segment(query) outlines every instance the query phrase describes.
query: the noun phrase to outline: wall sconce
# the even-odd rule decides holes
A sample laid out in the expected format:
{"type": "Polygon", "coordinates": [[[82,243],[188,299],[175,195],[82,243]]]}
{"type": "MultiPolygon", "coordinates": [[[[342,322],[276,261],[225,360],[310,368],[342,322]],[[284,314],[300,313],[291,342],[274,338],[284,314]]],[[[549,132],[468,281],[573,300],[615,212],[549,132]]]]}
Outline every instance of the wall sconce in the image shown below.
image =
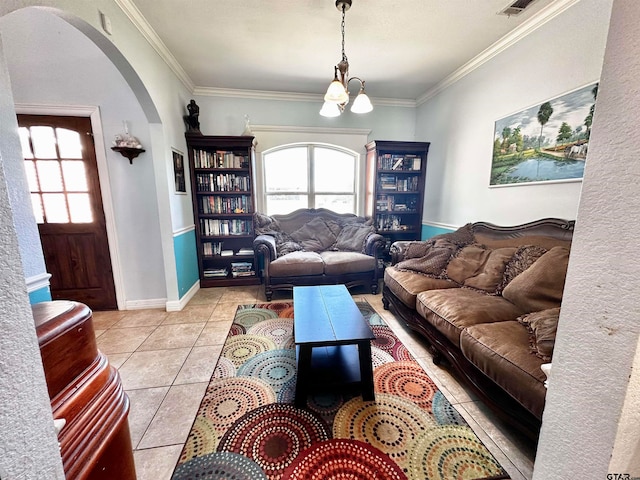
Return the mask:
{"type": "Polygon", "coordinates": [[[123,156],[129,159],[130,164],[132,164],[132,160],[145,151],[137,138],[129,134],[127,122],[123,121],[125,133],[116,135],[111,148],[114,151],[118,152],[123,156]]]}

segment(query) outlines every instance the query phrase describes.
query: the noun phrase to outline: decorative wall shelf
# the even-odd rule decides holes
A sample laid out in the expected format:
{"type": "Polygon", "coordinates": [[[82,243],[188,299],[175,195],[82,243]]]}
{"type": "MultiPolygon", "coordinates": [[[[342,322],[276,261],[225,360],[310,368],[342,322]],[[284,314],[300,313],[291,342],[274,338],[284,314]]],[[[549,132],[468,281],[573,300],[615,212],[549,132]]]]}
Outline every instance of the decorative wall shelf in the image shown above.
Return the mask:
{"type": "Polygon", "coordinates": [[[111,147],[112,150],[121,153],[121,155],[129,159],[130,164],[132,164],[132,160],[140,155],[140,154],[145,152],[145,150],[140,148],[126,147],[118,146],[114,146],[116,147],[111,147]]]}

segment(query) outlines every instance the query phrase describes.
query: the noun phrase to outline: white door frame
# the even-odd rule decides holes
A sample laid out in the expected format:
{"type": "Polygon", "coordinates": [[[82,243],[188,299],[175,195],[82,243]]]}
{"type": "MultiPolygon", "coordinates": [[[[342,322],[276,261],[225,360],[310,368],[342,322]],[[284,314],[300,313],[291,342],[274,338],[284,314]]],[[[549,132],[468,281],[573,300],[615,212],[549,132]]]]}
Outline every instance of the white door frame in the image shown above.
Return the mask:
{"type": "Polygon", "coordinates": [[[125,291],[120,260],[115,219],[111,193],[110,181],[100,115],[99,107],[95,106],[60,105],[30,104],[21,104],[15,103],[15,110],[17,114],[90,117],[93,135],[96,158],[104,212],[106,224],[106,230],[109,249],[118,310],[124,310],[125,291]]]}

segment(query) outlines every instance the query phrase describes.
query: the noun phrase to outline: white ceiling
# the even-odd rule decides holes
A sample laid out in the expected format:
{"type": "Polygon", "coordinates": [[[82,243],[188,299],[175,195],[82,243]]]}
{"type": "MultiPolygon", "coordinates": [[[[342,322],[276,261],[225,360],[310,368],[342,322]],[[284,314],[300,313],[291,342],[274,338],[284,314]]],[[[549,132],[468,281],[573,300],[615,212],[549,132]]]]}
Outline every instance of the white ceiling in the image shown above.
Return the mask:
{"type": "MultiPolygon", "coordinates": [[[[341,14],[333,0],[120,0],[118,2],[130,16],[136,16],[141,29],[147,29],[147,36],[170,61],[186,83],[197,89],[232,89],[311,94],[323,94],[333,76],[333,67],[341,58],[341,14]]],[[[346,15],[345,52],[349,59],[351,76],[358,76],[366,81],[367,93],[373,98],[417,100],[470,63],[477,63],[481,58],[507,44],[578,0],[535,0],[521,15],[509,17],[497,14],[514,0],[353,0],[353,5],[346,15]]]]}

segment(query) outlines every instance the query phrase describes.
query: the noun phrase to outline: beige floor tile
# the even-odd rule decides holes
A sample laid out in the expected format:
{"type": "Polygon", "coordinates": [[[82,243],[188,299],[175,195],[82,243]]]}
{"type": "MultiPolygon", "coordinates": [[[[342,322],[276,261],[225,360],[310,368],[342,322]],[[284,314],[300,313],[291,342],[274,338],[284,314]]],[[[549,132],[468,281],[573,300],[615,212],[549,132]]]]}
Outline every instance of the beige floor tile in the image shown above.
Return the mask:
{"type": "Polygon", "coordinates": [[[162,324],[162,325],[186,323],[204,323],[208,321],[214,309],[215,305],[211,304],[203,305],[194,305],[188,304],[182,311],[174,312],[168,312],[166,317],[162,324]]]}
{"type": "Polygon", "coordinates": [[[152,334],[139,346],[138,351],[160,350],[167,349],[187,347],[192,347],[198,338],[206,323],[202,323],[191,323],[171,325],[162,325],[156,328],[152,334]]]}
{"type": "Polygon", "coordinates": [[[167,316],[167,312],[160,309],[147,309],[145,310],[137,310],[127,311],[125,315],[115,326],[117,328],[124,328],[146,326],[156,326],[161,324],[167,316]]]}
{"type": "Polygon", "coordinates": [[[236,314],[238,307],[238,303],[219,303],[215,308],[212,314],[209,319],[209,322],[213,322],[226,321],[233,320],[236,314]]]}
{"type": "Polygon", "coordinates": [[[136,468],[137,480],[170,480],[182,449],[182,445],[175,445],[166,447],[156,448],[145,450],[139,450],[134,452],[134,457],[136,468]]]}
{"type": "Polygon", "coordinates": [[[130,357],[131,353],[127,353],[115,354],[116,353],[107,355],[109,362],[114,368],[119,369],[126,360],[130,357]]]}
{"type": "Polygon", "coordinates": [[[92,317],[93,325],[95,330],[104,330],[110,328],[122,319],[127,312],[121,311],[92,311],[92,317]]]}
{"type": "Polygon", "coordinates": [[[220,345],[224,344],[232,323],[232,320],[223,320],[225,321],[208,322],[194,345],[197,347],[203,346],[220,345]]]}
{"type": "Polygon", "coordinates": [[[103,333],[97,340],[99,350],[106,354],[125,353],[130,353],[135,351],[147,338],[154,331],[156,327],[152,326],[143,326],[123,329],[119,328],[112,328],[103,333]]]}
{"type": "Polygon", "coordinates": [[[94,330],[95,337],[96,339],[100,337],[106,330],[94,330]]]}
{"type": "Polygon", "coordinates": [[[201,288],[192,298],[189,302],[189,305],[194,305],[205,304],[209,305],[211,304],[215,305],[219,301],[223,294],[227,289],[227,287],[217,287],[212,288],[201,288]]]}
{"type": "Polygon", "coordinates": [[[146,389],[130,390],[126,392],[130,401],[130,410],[128,419],[133,449],[135,450],[165,397],[169,389],[169,386],[146,389]]]}
{"type": "Polygon", "coordinates": [[[128,360],[120,367],[119,372],[121,376],[124,389],[128,390],[166,386],[170,386],[180,370],[190,352],[190,348],[178,348],[180,349],[159,350],[138,352],[134,352],[128,360]]]}
{"type": "Polygon", "coordinates": [[[530,479],[533,475],[533,469],[536,452],[536,448],[532,441],[528,439],[514,429],[504,424],[486,405],[479,401],[475,402],[467,403],[461,406],[479,425],[525,478],[530,479]]]}
{"type": "Polygon", "coordinates": [[[213,373],[222,349],[222,345],[215,345],[211,346],[194,347],[188,357],[174,382],[174,385],[204,382],[209,382],[213,373]]]}
{"type": "Polygon", "coordinates": [[[259,286],[242,286],[240,287],[230,288],[225,291],[220,299],[220,303],[229,303],[248,304],[260,302],[259,298],[262,298],[259,293],[259,286]]]}
{"type": "Polygon", "coordinates": [[[193,384],[172,386],[166,396],[139,444],[140,449],[179,444],[184,444],[191,428],[196,414],[205,392],[208,382],[193,384]]]}

